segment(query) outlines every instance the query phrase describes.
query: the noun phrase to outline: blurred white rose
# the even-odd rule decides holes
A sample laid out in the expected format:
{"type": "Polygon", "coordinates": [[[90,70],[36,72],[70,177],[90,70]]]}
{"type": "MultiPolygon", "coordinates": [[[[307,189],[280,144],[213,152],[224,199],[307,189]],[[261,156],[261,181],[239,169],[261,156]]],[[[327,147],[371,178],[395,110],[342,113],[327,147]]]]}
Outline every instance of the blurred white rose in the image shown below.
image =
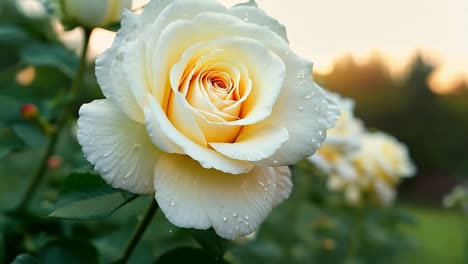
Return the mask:
{"type": "Polygon", "coordinates": [[[415,168],[410,159],[407,147],[391,136],[384,133],[372,133],[366,132],[361,120],[353,116],[354,104],[351,99],[343,98],[336,94],[330,92],[328,99],[337,103],[341,113],[336,126],[329,130],[325,142],[315,155],[307,159],[329,175],[328,182],[328,189],[336,191],[342,191],[347,202],[352,205],[360,205],[365,194],[369,194],[382,205],[390,205],[396,197],[395,188],[402,178],[415,174],[415,168]]]}
{"type": "Polygon", "coordinates": [[[153,193],[166,217],[176,226],[203,229],[213,227],[218,235],[231,239],[249,234],[256,230],[272,209],[289,196],[292,186],[288,165],[293,164],[311,155],[323,142],[327,129],[334,125],[338,112],[333,102],[328,101],[326,95],[311,77],[312,64],[296,55],[289,48],[284,27],[255,6],[253,2],[228,9],[212,0],[162,0],[149,2],[141,15],[125,11],[122,26],[112,46],[96,61],[96,76],[106,99],[83,105],[80,111],[78,139],[87,158],[106,181],[113,186],[137,193],[153,193]]]}
{"type": "Polygon", "coordinates": [[[361,136],[364,130],[361,120],[357,119],[354,115],[354,102],[348,98],[344,98],[337,94],[328,92],[328,100],[336,103],[340,111],[340,116],[335,126],[328,130],[326,140],[316,154],[307,159],[329,175],[328,182],[328,187],[332,190],[341,191],[345,191],[345,196],[351,204],[355,204],[360,201],[360,197],[358,183],[358,176],[355,168],[352,162],[352,155],[359,149],[361,136]]]}
{"type": "Polygon", "coordinates": [[[407,146],[400,142],[390,135],[380,132],[366,133],[362,135],[362,144],[360,150],[354,154],[353,161],[359,175],[365,179],[362,183],[362,187],[373,194],[375,198],[383,205],[388,205],[392,203],[396,195],[396,187],[404,177],[409,177],[414,175],[416,171],[415,167],[410,158],[407,146]]]}

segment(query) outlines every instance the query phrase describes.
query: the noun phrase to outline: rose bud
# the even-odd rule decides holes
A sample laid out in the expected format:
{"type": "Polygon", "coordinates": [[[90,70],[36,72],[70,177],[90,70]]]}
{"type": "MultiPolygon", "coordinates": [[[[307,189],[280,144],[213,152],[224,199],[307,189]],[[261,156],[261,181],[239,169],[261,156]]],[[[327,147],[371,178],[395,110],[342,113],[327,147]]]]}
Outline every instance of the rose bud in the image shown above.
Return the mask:
{"type": "Polygon", "coordinates": [[[100,1],[92,0],[65,0],[61,1],[55,0],[46,0],[46,7],[51,11],[61,18],[62,22],[68,26],[82,26],[86,28],[90,28],[107,26],[120,20],[124,9],[131,9],[132,0],[98,0],[100,1]]]}
{"type": "Polygon", "coordinates": [[[62,158],[60,156],[56,155],[51,155],[53,156],[50,156],[47,162],[47,167],[52,170],[54,169],[58,169],[62,164],[62,158]]]}
{"type": "Polygon", "coordinates": [[[39,111],[36,105],[34,104],[29,103],[24,105],[23,105],[21,109],[21,115],[24,119],[28,119],[29,120],[38,117],[39,113],[39,111]]]}

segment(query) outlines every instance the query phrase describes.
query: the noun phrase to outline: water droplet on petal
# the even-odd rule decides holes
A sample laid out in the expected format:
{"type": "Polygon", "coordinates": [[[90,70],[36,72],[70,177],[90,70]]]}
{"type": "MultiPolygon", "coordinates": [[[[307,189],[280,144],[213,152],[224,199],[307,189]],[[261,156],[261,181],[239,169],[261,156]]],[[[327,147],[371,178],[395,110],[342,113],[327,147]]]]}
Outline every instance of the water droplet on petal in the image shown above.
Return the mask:
{"type": "Polygon", "coordinates": [[[244,217],[246,218],[244,219],[249,220],[249,217],[247,216],[244,217]]]}
{"type": "Polygon", "coordinates": [[[123,60],[123,53],[121,52],[116,55],[116,60],[121,61],[123,60]]]}
{"type": "Polygon", "coordinates": [[[238,215],[237,212],[235,212],[232,214],[234,218],[237,218],[238,215]]]}
{"type": "Polygon", "coordinates": [[[298,106],[298,110],[302,111],[303,109],[304,111],[304,107],[300,106],[299,108],[298,106]]]}
{"type": "Polygon", "coordinates": [[[176,205],[176,202],[172,201],[170,201],[170,205],[172,206],[176,205]]]}
{"type": "Polygon", "coordinates": [[[223,222],[226,222],[227,220],[227,218],[225,217],[223,217],[223,222]]]}

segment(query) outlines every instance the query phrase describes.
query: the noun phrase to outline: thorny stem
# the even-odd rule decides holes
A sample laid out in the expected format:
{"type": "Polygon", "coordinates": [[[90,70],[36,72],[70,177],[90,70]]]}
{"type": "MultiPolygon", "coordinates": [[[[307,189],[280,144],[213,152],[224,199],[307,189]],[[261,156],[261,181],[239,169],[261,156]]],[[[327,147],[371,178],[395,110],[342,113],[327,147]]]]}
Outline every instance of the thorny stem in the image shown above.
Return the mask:
{"type": "Polygon", "coordinates": [[[122,258],[117,262],[123,264],[127,263],[131,256],[138,243],[143,235],[146,229],[150,223],[158,208],[159,207],[156,200],[153,198],[150,200],[152,200],[149,207],[146,212],[143,219],[135,230],[126,247],[122,258]]]}
{"type": "Polygon", "coordinates": [[[85,30],[83,45],[83,49],[80,56],[80,62],[78,70],[72,83],[69,91],[69,95],[72,99],[67,103],[59,117],[57,122],[56,129],[51,132],[44,156],[43,156],[38,169],[17,208],[18,213],[27,210],[27,209],[43,178],[47,171],[47,162],[49,158],[53,153],[61,130],[65,124],[71,108],[81,86],[86,68],[86,56],[88,49],[91,32],[91,30],[85,30]]]}

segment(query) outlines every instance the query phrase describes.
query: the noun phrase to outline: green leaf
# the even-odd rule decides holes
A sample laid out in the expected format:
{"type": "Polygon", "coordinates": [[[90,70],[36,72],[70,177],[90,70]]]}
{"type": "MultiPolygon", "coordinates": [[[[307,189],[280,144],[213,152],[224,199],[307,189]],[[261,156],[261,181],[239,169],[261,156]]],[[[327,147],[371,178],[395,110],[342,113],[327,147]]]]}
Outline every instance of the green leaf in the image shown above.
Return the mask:
{"type": "Polygon", "coordinates": [[[68,77],[73,78],[77,70],[79,61],[77,57],[74,53],[59,45],[50,45],[40,44],[34,43],[24,48],[21,53],[21,58],[23,63],[28,65],[41,66],[46,66],[53,67],[60,70],[62,72],[68,77]]]}
{"type": "Polygon", "coordinates": [[[197,242],[206,250],[216,257],[221,258],[223,257],[226,251],[227,245],[227,240],[222,238],[218,236],[212,228],[211,228],[207,230],[202,230],[194,229],[191,231],[192,235],[197,242]]]}
{"type": "Polygon", "coordinates": [[[40,264],[40,261],[36,258],[33,256],[29,254],[24,254],[26,253],[18,255],[12,263],[13,264],[40,264]]]}
{"type": "Polygon", "coordinates": [[[16,124],[12,125],[12,129],[17,136],[26,144],[31,147],[40,147],[44,145],[46,141],[47,138],[39,128],[31,124],[27,123],[24,123],[20,124],[16,124]]]}
{"type": "Polygon", "coordinates": [[[91,244],[87,242],[79,240],[73,239],[60,239],[52,242],[46,245],[40,250],[39,254],[39,258],[43,263],[52,264],[61,264],[65,263],[70,264],[79,264],[83,263],[90,264],[95,264],[99,263],[99,257],[98,252],[95,247],[91,244]]]}
{"type": "Polygon", "coordinates": [[[225,264],[229,263],[220,258],[217,258],[213,256],[208,252],[202,249],[193,248],[185,247],[180,247],[182,248],[177,248],[169,251],[165,253],[156,260],[154,264],[169,264],[190,263],[194,263],[215,264],[225,264]]]}
{"type": "Polygon", "coordinates": [[[81,220],[93,220],[102,219],[107,217],[120,208],[139,196],[135,194],[130,194],[119,189],[114,189],[102,180],[100,176],[93,173],[85,172],[71,174],[65,181],[57,202],[55,211],[48,216],[66,219],[81,220]]]}
{"type": "Polygon", "coordinates": [[[11,129],[7,127],[1,127],[0,130],[0,159],[4,158],[5,157],[15,150],[24,147],[24,145],[21,139],[19,139],[11,129]]]}
{"type": "Polygon", "coordinates": [[[28,32],[21,28],[17,26],[13,25],[4,25],[0,26],[0,44],[16,45],[25,43],[28,39],[29,38],[28,33],[28,32]]]}
{"type": "Polygon", "coordinates": [[[22,103],[19,101],[11,97],[5,96],[0,96],[0,119],[4,122],[6,122],[20,119],[21,115],[20,115],[22,103]]]}

